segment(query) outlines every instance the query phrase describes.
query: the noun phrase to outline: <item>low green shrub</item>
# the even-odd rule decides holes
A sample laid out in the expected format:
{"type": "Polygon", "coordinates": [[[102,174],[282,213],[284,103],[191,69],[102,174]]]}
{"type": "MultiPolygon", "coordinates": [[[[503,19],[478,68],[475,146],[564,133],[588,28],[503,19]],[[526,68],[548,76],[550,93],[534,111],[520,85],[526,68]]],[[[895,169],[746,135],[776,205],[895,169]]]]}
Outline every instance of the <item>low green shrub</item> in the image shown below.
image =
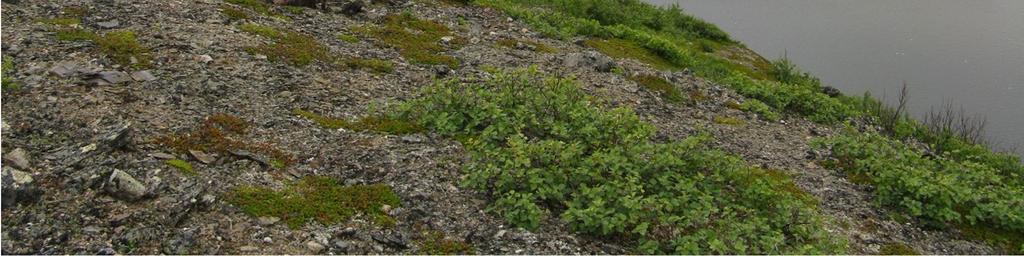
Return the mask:
{"type": "Polygon", "coordinates": [[[762,102],[756,99],[746,99],[743,103],[738,105],[738,108],[742,110],[752,112],[758,114],[762,118],[769,121],[777,121],[781,118],[779,114],[772,110],[769,106],[762,102]]]}
{"type": "Polygon", "coordinates": [[[462,84],[455,80],[441,82],[426,89],[420,98],[397,105],[391,112],[397,118],[412,120],[437,133],[461,139],[474,161],[466,169],[465,185],[488,192],[496,199],[489,208],[517,226],[534,229],[547,217],[560,217],[576,230],[594,235],[631,241],[640,253],[702,254],[707,253],[834,253],[842,249],[822,228],[821,217],[805,194],[779,187],[795,188],[785,176],[769,176],[762,170],[747,167],[740,159],[709,147],[705,135],[667,143],[652,142],[656,130],[628,108],[614,108],[582,91],[574,80],[543,76],[532,70],[496,73],[493,78],[479,83],[462,84]]]}
{"type": "Polygon", "coordinates": [[[1024,169],[1018,165],[1014,168],[1000,169],[1005,167],[996,165],[979,158],[960,158],[953,152],[937,155],[927,155],[900,142],[875,133],[858,134],[852,131],[848,134],[816,141],[819,146],[831,148],[834,159],[830,164],[849,173],[860,175],[876,187],[877,199],[881,204],[897,208],[914,217],[922,217],[940,223],[957,223],[992,226],[1017,232],[1024,232],[1024,181],[1024,169]]]}

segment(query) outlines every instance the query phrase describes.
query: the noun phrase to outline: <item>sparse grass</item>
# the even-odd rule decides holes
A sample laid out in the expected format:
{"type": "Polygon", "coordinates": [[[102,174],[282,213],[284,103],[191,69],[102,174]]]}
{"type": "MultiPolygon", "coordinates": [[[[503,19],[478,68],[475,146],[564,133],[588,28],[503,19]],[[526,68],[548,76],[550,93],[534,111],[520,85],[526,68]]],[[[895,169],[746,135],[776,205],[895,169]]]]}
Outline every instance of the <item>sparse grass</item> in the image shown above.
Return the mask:
{"type": "Polygon", "coordinates": [[[879,251],[879,255],[918,255],[921,254],[911,247],[901,243],[889,243],[882,246],[879,251]]]}
{"type": "Polygon", "coordinates": [[[742,126],[746,123],[742,120],[734,117],[724,116],[715,116],[713,119],[714,123],[721,124],[733,126],[742,126]]]}
{"type": "Polygon", "coordinates": [[[419,241],[419,248],[417,252],[418,254],[427,255],[463,255],[474,254],[475,251],[473,247],[464,242],[449,239],[445,237],[443,233],[436,231],[426,231],[422,240],[419,241]]]}
{"type": "Polygon", "coordinates": [[[260,14],[282,19],[287,19],[287,17],[275,11],[271,5],[264,1],[260,0],[226,0],[226,2],[237,5],[245,7],[256,12],[260,14]]]}
{"type": "Polygon", "coordinates": [[[228,17],[231,21],[238,20],[243,20],[250,19],[250,18],[249,14],[244,11],[241,10],[233,7],[227,6],[226,6],[221,9],[221,13],[228,17]]]}
{"type": "Polygon", "coordinates": [[[325,225],[329,225],[346,221],[356,215],[364,215],[378,225],[389,226],[394,224],[394,220],[381,209],[385,205],[398,208],[400,202],[398,197],[389,186],[381,184],[344,186],[333,179],[324,177],[307,177],[288,185],[283,190],[274,190],[269,188],[252,186],[242,186],[234,188],[226,200],[239,207],[247,214],[258,217],[265,216],[272,216],[281,218],[290,228],[297,229],[309,221],[316,221],[325,225]]]}
{"type": "Polygon", "coordinates": [[[188,162],[184,160],[178,159],[173,159],[165,161],[166,164],[179,170],[185,174],[190,176],[194,176],[198,174],[193,168],[193,166],[188,162]]]}
{"type": "Polygon", "coordinates": [[[533,51],[545,53],[557,53],[558,51],[557,49],[546,44],[540,42],[524,40],[504,39],[497,42],[498,45],[509,48],[516,48],[517,44],[521,44],[520,43],[532,46],[533,47],[533,51]]]}
{"type": "Polygon", "coordinates": [[[351,35],[342,33],[337,35],[337,38],[342,41],[349,43],[357,43],[360,41],[359,38],[353,35],[351,35]]]}
{"type": "Polygon", "coordinates": [[[648,64],[657,69],[664,70],[678,70],[682,68],[666,59],[657,55],[656,53],[631,41],[620,39],[589,39],[584,41],[584,45],[594,48],[607,55],[614,58],[630,58],[648,64]]]}
{"type": "Polygon", "coordinates": [[[376,73],[391,73],[393,70],[392,62],[380,59],[374,59],[354,57],[353,58],[349,58],[342,61],[345,66],[356,69],[360,68],[364,69],[368,69],[376,73]]]}
{"type": "Polygon", "coordinates": [[[59,18],[54,18],[42,19],[38,21],[42,23],[50,25],[61,26],[69,26],[74,25],[82,23],[81,22],[79,18],[75,18],[57,17],[59,18]]]}
{"type": "Polygon", "coordinates": [[[271,61],[283,61],[296,66],[304,66],[312,63],[318,61],[330,62],[334,57],[326,46],[316,41],[316,39],[298,32],[277,29],[272,27],[253,24],[244,24],[239,28],[243,31],[265,37],[271,39],[274,43],[253,47],[248,47],[244,50],[254,54],[261,54],[266,55],[271,61]]]}
{"type": "Polygon", "coordinates": [[[20,84],[8,76],[8,74],[14,72],[15,68],[13,58],[5,55],[1,57],[2,59],[2,67],[0,67],[0,87],[1,85],[4,92],[16,91],[20,88],[20,84]]]}
{"type": "Polygon", "coordinates": [[[386,17],[384,23],[379,27],[363,29],[368,35],[378,38],[385,45],[396,48],[400,54],[414,63],[434,65],[446,65],[455,69],[459,64],[458,60],[450,56],[441,54],[448,49],[459,49],[465,44],[465,39],[452,34],[446,26],[433,21],[420,19],[407,12],[399,15],[390,15],[386,17]],[[442,45],[441,38],[451,35],[452,39],[447,45],[442,45]]]}
{"type": "Polygon", "coordinates": [[[288,165],[294,161],[293,156],[269,144],[243,140],[239,137],[248,133],[248,123],[236,117],[225,114],[216,114],[205,119],[198,127],[191,131],[183,133],[162,135],[156,138],[154,142],[181,154],[188,153],[189,149],[228,155],[235,151],[246,151],[267,157],[270,163],[279,162],[282,167],[288,165]]]}
{"type": "Polygon", "coordinates": [[[284,9],[288,12],[292,14],[303,14],[305,9],[304,7],[298,6],[284,6],[284,9]]]}
{"type": "Polygon", "coordinates": [[[373,131],[391,134],[406,134],[422,132],[424,128],[415,123],[400,120],[381,116],[367,116],[355,121],[351,121],[343,119],[336,119],[327,117],[308,111],[299,109],[295,109],[292,113],[312,121],[323,128],[332,129],[338,129],[342,128],[358,132],[369,131],[373,131]]]}
{"type": "Polygon", "coordinates": [[[758,114],[762,118],[769,121],[776,121],[781,118],[779,114],[772,110],[769,106],[758,100],[754,99],[748,99],[739,105],[739,109],[746,111],[752,112],[758,114]]]}
{"type": "Polygon", "coordinates": [[[96,37],[92,40],[115,62],[125,66],[131,66],[137,68],[146,68],[151,66],[152,57],[150,55],[149,49],[139,43],[134,32],[126,30],[108,32],[102,36],[96,37]]]}
{"type": "Polygon", "coordinates": [[[679,89],[661,77],[652,75],[639,75],[630,77],[628,78],[647,89],[658,93],[665,99],[674,103],[679,103],[684,101],[685,99],[680,92],[679,89]]]}

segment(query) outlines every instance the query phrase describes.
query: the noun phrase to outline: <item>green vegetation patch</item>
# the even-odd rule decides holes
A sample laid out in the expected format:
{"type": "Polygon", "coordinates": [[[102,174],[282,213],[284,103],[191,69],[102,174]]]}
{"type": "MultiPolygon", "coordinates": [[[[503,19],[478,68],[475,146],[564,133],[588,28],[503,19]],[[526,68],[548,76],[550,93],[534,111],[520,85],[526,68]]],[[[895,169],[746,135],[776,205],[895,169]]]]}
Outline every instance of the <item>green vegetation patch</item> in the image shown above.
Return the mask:
{"type": "Polygon", "coordinates": [[[629,77],[629,79],[637,83],[647,89],[658,93],[665,99],[674,103],[679,103],[684,101],[685,99],[679,89],[661,77],[652,75],[638,75],[629,77]]]}
{"type": "Polygon", "coordinates": [[[244,7],[249,9],[257,13],[281,19],[287,19],[287,17],[273,9],[273,6],[266,1],[260,0],[226,0],[226,2],[244,7]]]}
{"type": "Polygon", "coordinates": [[[309,111],[299,109],[295,109],[292,113],[312,121],[323,128],[332,129],[338,129],[342,128],[358,132],[369,131],[381,132],[391,134],[408,134],[421,132],[425,129],[416,123],[396,119],[384,116],[369,116],[361,118],[355,121],[351,121],[343,119],[338,119],[326,117],[309,111]]]}
{"type": "Polygon", "coordinates": [[[882,246],[879,251],[879,255],[919,255],[919,253],[913,248],[901,243],[890,243],[882,246]]]}
{"type": "Polygon", "coordinates": [[[367,28],[365,32],[381,41],[385,45],[396,48],[402,56],[415,63],[434,65],[446,65],[455,69],[460,62],[453,57],[441,54],[446,50],[461,48],[465,43],[465,39],[452,34],[446,26],[433,21],[419,19],[409,12],[398,15],[390,15],[384,18],[384,23],[379,27],[367,28]],[[446,46],[441,43],[442,37],[452,37],[446,46]]]}
{"type": "Polygon", "coordinates": [[[293,156],[269,144],[252,142],[238,138],[248,133],[249,124],[240,118],[225,114],[214,114],[204,120],[200,126],[191,131],[183,133],[163,135],[156,138],[154,142],[167,147],[177,153],[184,154],[191,150],[217,153],[223,155],[228,155],[234,152],[244,151],[267,157],[270,163],[280,163],[278,167],[284,167],[294,162],[293,156]]]}
{"type": "Polygon", "coordinates": [[[183,172],[184,174],[193,176],[197,174],[192,165],[188,162],[184,160],[178,159],[170,159],[172,160],[167,160],[165,163],[170,166],[175,168],[183,172]]]}
{"type": "Polygon", "coordinates": [[[250,18],[249,14],[242,10],[233,7],[227,6],[226,6],[221,9],[221,13],[223,14],[231,20],[243,20],[250,19],[250,18]]]}
{"type": "Polygon", "coordinates": [[[345,34],[338,34],[337,37],[338,39],[348,43],[357,43],[360,41],[359,38],[353,35],[345,34]]]}
{"type": "Polygon", "coordinates": [[[309,176],[288,185],[283,189],[277,190],[263,187],[249,186],[236,187],[226,200],[239,207],[247,214],[258,217],[267,216],[280,217],[290,228],[297,229],[309,221],[316,221],[325,225],[329,225],[345,221],[358,214],[364,215],[379,225],[394,225],[394,220],[381,209],[385,205],[396,207],[400,206],[400,199],[389,186],[381,184],[345,186],[330,178],[309,176]]]}
{"type": "Polygon", "coordinates": [[[0,72],[0,86],[2,86],[2,90],[6,92],[18,90],[20,86],[18,82],[8,76],[8,74],[13,73],[15,67],[14,63],[13,58],[5,55],[0,58],[2,61],[2,66],[0,72]]]}
{"type": "Polygon", "coordinates": [[[38,21],[44,24],[60,26],[69,26],[79,24],[82,22],[79,18],[75,18],[57,17],[59,18],[54,18],[42,19],[38,21]]]}
{"type": "Polygon", "coordinates": [[[272,27],[253,24],[245,24],[240,27],[243,31],[265,37],[271,39],[273,43],[259,46],[246,48],[246,51],[256,54],[263,54],[273,61],[283,61],[298,66],[304,66],[316,61],[331,62],[334,58],[328,48],[312,37],[298,32],[277,29],[272,27]]]}
{"type": "Polygon", "coordinates": [[[768,105],[756,99],[749,99],[735,107],[739,108],[738,109],[758,114],[762,118],[769,121],[777,121],[781,118],[779,114],[771,109],[768,105]]]}
{"type": "Polygon", "coordinates": [[[662,143],[654,142],[655,128],[626,107],[614,108],[584,92],[575,80],[540,75],[534,70],[496,73],[493,78],[468,84],[453,80],[441,82],[425,89],[422,97],[393,107],[393,114],[400,118],[414,121],[440,134],[462,139],[473,161],[466,166],[464,185],[487,192],[495,198],[489,209],[515,225],[530,229],[538,227],[544,218],[559,217],[575,230],[590,235],[627,242],[635,246],[636,253],[725,254],[835,253],[842,250],[842,245],[823,230],[820,212],[801,195],[789,191],[792,181],[748,166],[740,159],[707,146],[708,136],[697,136],[678,141],[662,143]]]}
{"type": "Polygon", "coordinates": [[[443,233],[436,231],[427,231],[419,242],[419,248],[417,253],[423,255],[465,255],[474,254],[475,252],[474,248],[467,243],[446,238],[443,233]]]}
{"type": "MultiPolygon", "coordinates": [[[[1007,231],[1019,237],[1024,231],[1024,204],[1021,200],[1024,196],[1024,169],[1015,158],[997,160],[978,157],[960,158],[957,154],[971,148],[929,156],[897,140],[891,139],[876,133],[859,133],[851,129],[847,134],[815,141],[819,147],[831,148],[833,159],[827,164],[851,174],[864,177],[864,181],[874,185],[877,200],[883,205],[893,207],[911,216],[923,218],[938,224],[951,223],[967,226],[991,227],[1007,231]]],[[[980,146],[974,145],[974,150],[982,150],[980,146]]]]}
{"type": "Polygon", "coordinates": [[[734,117],[724,116],[716,116],[713,118],[713,122],[717,124],[721,124],[733,126],[744,126],[745,122],[742,120],[734,117]]]}
{"type": "Polygon", "coordinates": [[[589,39],[584,41],[584,45],[594,48],[607,55],[614,58],[631,58],[650,65],[661,70],[677,70],[682,68],[659,56],[655,53],[631,41],[620,39],[589,39]]]}
{"type": "Polygon", "coordinates": [[[516,48],[517,44],[524,44],[532,46],[534,51],[538,52],[547,53],[557,53],[558,51],[557,49],[546,44],[539,42],[527,40],[504,39],[497,42],[498,45],[509,48],[516,48]]]}
{"type": "Polygon", "coordinates": [[[119,65],[128,66],[136,68],[146,68],[151,67],[152,57],[149,48],[141,44],[138,40],[136,35],[133,31],[123,30],[109,32],[105,34],[100,35],[88,30],[77,28],[64,28],[56,30],[56,39],[63,41],[91,41],[97,45],[101,51],[119,65]]]}

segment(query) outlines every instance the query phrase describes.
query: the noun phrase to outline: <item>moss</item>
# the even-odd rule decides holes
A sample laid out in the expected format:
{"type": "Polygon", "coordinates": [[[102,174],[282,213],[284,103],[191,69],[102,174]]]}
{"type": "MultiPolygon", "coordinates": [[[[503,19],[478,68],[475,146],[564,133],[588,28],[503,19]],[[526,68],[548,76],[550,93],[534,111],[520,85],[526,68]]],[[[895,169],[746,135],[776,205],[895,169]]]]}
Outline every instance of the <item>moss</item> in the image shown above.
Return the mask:
{"type": "Polygon", "coordinates": [[[507,39],[503,40],[500,40],[496,43],[500,46],[511,48],[516,48],[516,45],[520,43],[530,45],[534,47],[533,50],[537,52],[550,53],[557,53],[558,51],[557,49],[546,44],[539,42],[534,41],[520,40],[507,39]]]}
{"type": "Polygon", "coordinates": [[[368,69],[376,73],[391,73],[393,69],[392,63],[388,61],[379,59],[357,58],[351,58],[341,61],[344,65],[350,68],[357,69],[368,69]]]}
{"type": "Polygon", "coordinates": [[[245,7],[254,11],[261,14],[271,16],[280,16],[280,14],[276,13],[269,4],[264,1],[260,0],[226,0],[226,2],[234,4],[245,7]]]}
{"type": "Polygon", "coordinates": [[[1020,255],[1024,254],[1024,233],[1017,231],[1013,231],[1002,229],[983,223],[979,223],[974,225],[959,225],[960,230],[964,236],[972,240],[983,241],[993,246],[1004,249],[1004,253],[1015,255],[1020,255]]]}
{"type": "Polygon", "coordinates": [[[649,75],[639,75],[630,77],[629,79],[639,84],[649,90],[659,93],[662,97],[671,102],[676,103],[682,102],[685,99],[676,87],[661,77],[649,75]]]}
{"type": "Polygon", "coordinates": [[[743,106],[739,103],[735,101],[731,100],[725,103],[726,107],[731,109],[738,110],[742,110],[743,106]]]}
{"type": "Polygon", "coordinates": [[[725,116],[715,116],[713,119],[714,123],[721,124],[733,126],[742,126],[746,123],[742,120],[737,118],[725,116]]]}
{"type": "Polygon", "coordinates": [[[177,153],[186,153],[190,150],[196,150],[228,155],[236,151],[242,150],[266,156],[273,167],[280,169],[294,162],[293,156],[269,144],[252,142],[239,139],[238,137],[247,133],[248,123],[236,117],[225,114],[216,114],[205,119],[200,126],[189,132],[163,135],[156,138],[155,143],[166,147],[177,153]],[[282,164],[273,164],[278,161],[282,164]]]}
{"type": "Polygon", "coordinates": [[[786,173],[778,170],[757,168],[750,168],[750,178],[757,179],[764,179],[772,181],[775,184],[777,189],[789,194],[811,206],[815,206],[819,204],[819,200],[813,195],[799,188],[786,173]]]}
{"type": "Polygon", "coordinates": [[[395,222],[381,209],[385,204],[396,208],[401,203],[398,197],[389,186],[380,184],[344,186],[332,179],[324,177],[306,177],[279,190],[253,186],[244,186],[236,187],[227,197],[229,202],[239,207],[246,213],[253,216],[272,216],[281,218],[290,228],[298,228],[309,221],[316,221],[325,225],[329,225],[345,221],[358,214],[364,215],[377,224],[386,224],[395,222]]]}
{"type": "Polygon", "coordinates": [[[284,9],[288,12],[292,14],[303,14],[305,9],[304,7],[298,6],[284,6],[284,9]]]}
{"type": "Polygon", "coordinates": [[[446,65],[452,68],[456,68],[460,62],[455,58],[440,54],[448,49],[458,49],[465,44],[465,39],[452,35],[446,26],[433,21],[419,19],[407,12],[400,15],[390,15],[385,18],[381,27],[362,29],[365,33],[378,39],[387,46],[396,48],[401,55],[415,63],[434,65],[446,65]],[[446,47],[440,43],[440,39],[449,35],[453,38],[446,47]]]}
{"type": "Polygon", "coordinates": [[[44,23],[42,24],[61,26],[69,26],[74,25],[82,23],[81,22],[79,18],[75,18],[57,17],[59,18],[54,18],[42,19],[38,21],[42,23],[44,23]]]}
{"type": "Polygon", "coordinates": [[[353,35],[343,34],[338,34],[337,37],[338,39],[348,43],[357,43],[360,41],[359,38],[353,35]]]}
{"type": "Polygon", "coordinates": [[[250,16],[246,12],[236,8],[230,7],[225,7],[221,9],[221,13],[228,17],[230,21],[231,20],[243,20],[250,19],[250,16]]]}
{"type": "Polygon", "coordinates": [[[312,112],[299,109],[295,109],[293,113],[299,116],[310,120],[324,128],[331,129],[338,129],[342,128],[358,132],[369,131],[373,131],[391,134],[406,134],[422,132],[424,128],[415,123],[378,116],[367,116],[355,121],[350,121],[342,119],[336,119],[322,116],[312,112]]]}
{"type": "Polygon", "coordinates": [[[21,85],[7,75],[8,74],[14,72],[14,65],[13,58],[8,56],[2,56],[2,67],[0,67],[0,85],[2,85],[2,90],[6,92],[18,90],[21,85]]]}
{"type": "Polygon", "coordinates": [[[87,30],[76,28],[70,28],[66,29],[61,29],[56,31],[56,39],[63,41],[91,41],[98,37],[95,33],[87,30]]]}
{"type": "Polygon", "coordinates": [[[424,233],[423,237],[419,242],[419,248],[416,254],[429,255],[461,255],[474,254],[475,252],[474,248],[467,243],[446,238],[443,233],[436,231],[428,231],[424,233]]]}
{"type": "Polygon", "coordinates": [[[662,70],[678,70],[682,68],[658,55],[654,52],[631,41],[620,39],[589,39],[584,41],[584,45],[594,48],[607,55],[614,58],[628,58],[637,60],[650,65],[655,68],[662,70]]]}
{"type": "Polygon", "coordinates": [[[148,48],[139,43],[134,32],[125,30],[108,32],[102,36],[94,37],[93,41],[116,63],[126,66],[131,66],[137,68],[146,68],[151,66],[151,57],[148,48]]]}
{"type": "Polygon", "coordinates": [[[170,159],[172,160],[167,160],[165,163],[170,166],[176,168],[184,173],[184,174],[192,176],[199,174],[194,170],[192,165],[188,162],[184,160],[178,159],[170,159]]]}
{"type": "Polygon", "coordinates": [[[881,255],[917,255],[921,254],[914,249],[904,244],[900,243],[891,243],[884,245],[880,248],[879,253],[881,255]]]}
{"type": "Polygon", "coordinates": [[[294,31],[280,30],[271,27],[252,24],[244,24],[239,28],[246,32],[262,36],[271,39],[274,43],[253,47],[249,47],[244,50],[254,54],[263,54],[273,61],[283,61],[298,66],[304,66],[316,61],[322,61],[329,62],[335,58],[330,53],[328,48],[320,43],[314,38],[294,31]]]}

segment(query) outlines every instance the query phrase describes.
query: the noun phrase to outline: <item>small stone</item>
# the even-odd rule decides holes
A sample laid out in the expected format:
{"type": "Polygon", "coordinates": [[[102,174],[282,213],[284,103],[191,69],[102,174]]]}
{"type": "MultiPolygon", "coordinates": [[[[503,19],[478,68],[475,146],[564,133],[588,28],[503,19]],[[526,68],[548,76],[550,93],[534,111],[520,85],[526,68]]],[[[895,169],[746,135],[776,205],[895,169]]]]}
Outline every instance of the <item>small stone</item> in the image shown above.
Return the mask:
{"type": "Polygon", "coordinates": [[[146,193],[147,189],[146,186],[125,172],[120,170],[115,169],[112,173],[107,182],[106,187],[107,192],[113,196],[120,199],[132,201],[142,198],[146,193]]]}
{"type": "Polygon", "coordinates": [[[189,150],[190,155],[197,160],[205,164],[209,164],[214,162],[217,159],[215,157],[211,155],[201,151],[195,150],[189,150]]]}
{"type": "Polygon", "coordinates": [[[87,153],[96,150],[98,146],[94,143],[87,145],[80,148],[80,152],[83,153],[87,153]]]}
{"type": "Polygon", "coordinates": [[[392,206],[385,204],[381,206],[381,211],[386,214],[390,214],[388,213],[392,210],[392,206]]]}
{"type": "Polygon", "coordinates": [[[273,224],[278,222],[281,219],[278,217],[269,216],[265,216],[263,217],[259,217],[258,220],[259,224],[265,226],[273,225],[273,224]]]}
{"type": "Polygon", "coordinates": [[[209,55],[207,55],[203,54],[205,55],[200,55],[195,58],[200,62],[205,63],[203,64],[213,61],[213,58],[209,55]]]}
{"type": "Polygon", "coordinates": [[[333,243],[334,248],[342,252],[347,252],[349,248],[351,245],[350,243],[342,240],[338,240],[333,243]]]}
{"type": "Polygon", "coordinates": [[[141,70],[143,71],[138,71],[134,72],[131,74],[131,78],[137,81],[152,81],[158,79],[147,70],[141,70]]]}
{"type": "Polygon", "coordinates": [[[454,37],[450,36],[445,36],[440,38],[441,42],[446,43],[444,44],[450,43],[453,39],[454,41],[454,37]]]}
{"type": "Polygon", "coordinates": [[[119,21],[115,20],[111,20],[109,21],[97,22],[96,24],[99,28],[106,29],[111,29],[120,26],[120,25],[119,21]]]}
{"type": "Polygon", "coordinates": [[[69,62],[62,62],[54,65],[49,71],[49,73],[60,77],[67,77],[75,73],[73,64],[69,62]]]}
{"type": "Polygon", "coordinates": [[[318,253],[324,250],[325,248],[324,246],[317,242],[313,241],[309,241],[305,244],[307,248],[308,249],[314,253],[318,253]]]}
{"type": "Polygon", "coordinates": [[[119,71],[103,71],[98,74],[98,78],[99,78],[111,84],[115,84],[125,82],[131,79],[127,73],[119,71]]]}
{"type": "Polygon", "coordinates": [[[43,191],[32,183],[34,180],[30,174],[25,172],[19,171],[7,166],[3,166],[0,175],[0,180],[2,180],[2,200],[2,207],[6,208],[20,204],[32,203],[40,199],[42,195],[43,191]]]}
{"type": "Polygon", "coordinates": [[[271,237],[267,236],[268,237],[265,237],[261,240],[265,243],[273,243],[273,239],[271,237]]]}
{"type": "Polygon", "coordinates": [[[246,245],[248,246],[243,246],[239,248],[239,251],[244,252],[254,252],[258,250],[258,248],[254,246],[250,246],[246,245]]]}
{"type": "Polygon", "coordinates": [[[29,170],[30,166],[30,163],[28,155],[23,148],[16,148],[3,156],[3,161],[15,168],[21,170],[29,170]]]}
{"type": "Polygon", "coordinates": [[[351,227],[346,227],[346,228],[342,230],[337,232],[336,235],[338,237],[347,237],[355,235],[358,231],[355,228],[351,227]]]}

